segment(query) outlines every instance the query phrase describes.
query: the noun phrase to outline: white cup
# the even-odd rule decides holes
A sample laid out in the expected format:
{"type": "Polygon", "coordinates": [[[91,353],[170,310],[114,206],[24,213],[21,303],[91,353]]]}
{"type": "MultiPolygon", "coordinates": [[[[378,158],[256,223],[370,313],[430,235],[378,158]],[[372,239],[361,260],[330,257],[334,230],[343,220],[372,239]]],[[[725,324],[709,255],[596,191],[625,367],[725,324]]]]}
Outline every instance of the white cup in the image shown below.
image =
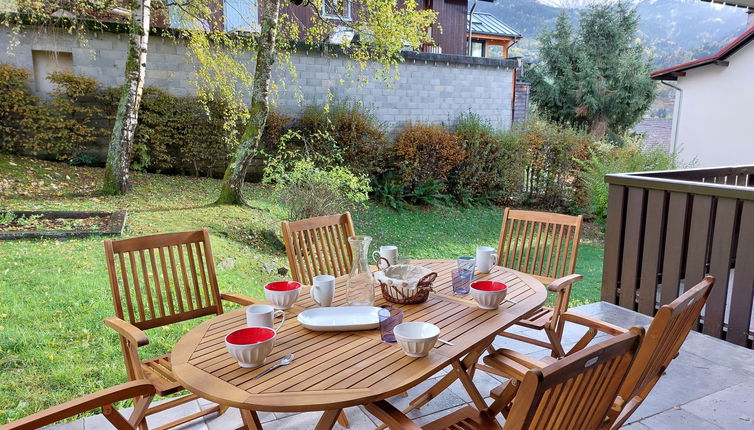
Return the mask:
{"type": "Polygon", "coordinates": [[[497,264],[498,254],[496,253],[494,248],[486,246],[480,246],[476,248],[476,268],[479,273],[489,273],[494,266],[497,264]]]}
{"type": "Polygon", "coordinates": [[[380,258],[384,258],[388,261],[390,265],[395,265],[398,254],[398,250],[397,246],[389,245],[384,246],[380,246],[379,251],[373,251],[373,258],[379,267],[380,258]]]}
{"type": "Polygon", "coordinates": [[[273,328],[276,332],[280,330],[285,320],[285,312],[282,310],[277,310],[272,306],[264,304],[257,304],[246,307],[246,319],[248,327],[264,327],[273,328]],[[277,315],[281,316],[281,320],[278,326],[274,328],[274,319],[277,315]]]}
{"type": "Polygon", "coordinates": [[[335,277],[331,275],[318,275],[313,278],[313,284],[310,290],[310,294],[313,300],[321,307],[327,307],[331,306],[334,295],[335,283],[335,277]]]}

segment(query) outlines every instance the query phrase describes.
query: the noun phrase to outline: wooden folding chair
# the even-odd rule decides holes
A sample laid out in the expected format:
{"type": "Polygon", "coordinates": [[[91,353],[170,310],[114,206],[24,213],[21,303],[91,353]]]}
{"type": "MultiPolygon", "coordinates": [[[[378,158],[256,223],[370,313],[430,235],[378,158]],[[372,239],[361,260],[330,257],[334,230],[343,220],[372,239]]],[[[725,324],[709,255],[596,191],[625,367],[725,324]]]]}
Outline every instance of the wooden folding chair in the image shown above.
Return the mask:
{"type": "Polygon", "coordinates": [[[508,332],[501,332],[502,336],[544,347],[552,350],[555,357],[562,357],[563,353],[559,342],[562,335],[562,324],[558,317],[560,313],[566,311],[573,283],[581,279],[573,277],[578,253],[579,242],[583,220],[583,216],[572,216],[553,213],[518,210],[505,208],[498,249],[498,265],[529,274],[546,285],[550,291],[557,294],[555,307],[542,307],[529,317],[516,324],[535,330],[544,330],[550,342],[543,341],[508,332]]]}
{"type": "Polygon", "coordinates": [[[314,277],[321,274],[328,274],[336,277],[348,274],[351,268],[352,260],[351,249],[348,242],[348,237],[356,236],[350,212],[346,212],[342,214],[311,218],[292,222],[281,222],[281,228],[293,280],[310,286],[314,277]]]}
{"type": "MultiPolygon", "coordinates": [[[[678,354],[681,347],[691,330],[698,322],[703,308],[714,284],[714,278],[708,275],[704,280],[684,293],[671,303],[660,308],[649,327],[647,333],[623,384],[620,388],[613,408],[610,412],[613,430],[618,430],[641,404],[662,376],[671,362],[678,354]]],[[[498,369],[514,380],[522,381],[522,369],[541,367],[542,363],[506,349],[501,349],[484,358],[485,362],[498,369]]],[[[562,314],[563,320],[589,327],[588,331],[568,354],[569,357],[579,353],[595,336],[598,331],[619,336],[626,333],[626,329],[592,318],[569,312],[562,314]]],[[[510,397],[504,392],[512,388],[504,385],[495,389],[491,394],[493,398],[510,397]]]]}
{"type": "MultiPolygon", "coordinates": [[[[254,300],[243,295],[220,293],[218,287],[208,231],[204,229],[197,231],[161,234],[114,241],[108,240],[104,241],[106,259],[116,316],[105,319],[104,323],[119,334],[129,381],[147,379],[154,385],[157,395],[164,396],[185,390],[172,374],[170,353],[141,361],[138,348],[149,343],[145,330],[209,315],[218,315],[223,313],[222,299],[242,305],[253,304],[254,300]]],[[[214,412],[223,413],[227,408],[223,406],[218,406],[180,418],[158,429],[170,428],[214,412]]],[[[196,399],[197,395],[192,394],[159,404],[147,410],[147,416],[196,399]]],[[[146,424],[142,423],[140,428],[146,429],[146,424]]]]}
{"type": "Polygon", "coordinates": [[[100,407],[103,415],[117,430],[135,430],[144,420],[146,411],[155,394],[155,389],[148,380],[137,380],[114,386],[42,411],[13,422],[0,426],[0,430],[34,430],[100,407]],[[128,420],[116,410],[113,404],[126,399],[137,398],[131,415],[128,420]]]}
{"type": "MultiPolygon", "coordinates": [[[[341,214],[317,217],[291,222],[282,221],[281,228],[288,260],[293,279],[305,285],[311,285],[314,277],[321,274],[327,274],[337,277],[349,274],[352,263],[352,253],[347,237],[356,236],[350,212],[341,214]]],[[[348,428],[349,423],[344,411],[338,416],[338,423],[342,426],[348,428]]]]}
{"type": "Polygon", "coordinates": [[[418,426],[386,401],[380,401],[366,406],[367,410],[393,430],[431,430],[450,429],[477,430],[502,429],[495,416],[509,408],[503,430],[544,429],[550,430],[607,429],[611,423],[608,412],[627,373],[641,341],[643,331],[642,327],[634,327],[629,332],[607,340],[540,369],[527,369],[512,402],[510,398],[499,398],[486,409],[480,411],[470,406],[463,408],[422,427],[418,426]]]}

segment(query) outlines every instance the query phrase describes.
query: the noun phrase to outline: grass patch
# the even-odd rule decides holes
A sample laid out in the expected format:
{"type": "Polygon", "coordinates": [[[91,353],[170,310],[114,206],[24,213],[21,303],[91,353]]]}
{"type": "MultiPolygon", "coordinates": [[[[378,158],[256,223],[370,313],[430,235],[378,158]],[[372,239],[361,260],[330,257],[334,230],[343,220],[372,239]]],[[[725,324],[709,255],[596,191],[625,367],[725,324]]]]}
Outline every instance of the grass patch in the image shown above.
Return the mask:
{"type": "MultiPolygon", "coordinates": [[[[102,319],[113,314],[101,236],[86,239],[18,241],[0,242],[0,424],[79,396],[127,380],[117,335],[102,324],[102,319]]],[[[97,192],[103,170],[0,155],[0,210],[93,210],[102,211],[129,210],[129,216],[124,236],[129,237],[164,232],[210,228],[216,263],[228,257],[235,261],[233,269],[217,271],[221,290],[261,297],[264,283],[282,278],[275,269],[287,266],[284,249],[269,239],[269,231],[277,232],[284,210],[269,199],[269,192],[261,186],[249,186],[246,193],[255,208],[216,206],[211,204],[219,189],[219,180],[133,173],[134,192],[128,196],[106,197],[97,192]]],[[[437,209],[413,208],[400,214],[380,206],[370,205],[354,213],[357,233],[372,235],[374,245],[397,244],[402,254],[418,258],[449,258],[472,253],[477,245],[496,245],[502,214],[499,208],[437,209]]],[[[573,291],[573,305],[599,300],[602,248],[586,244],[581,246],[577,270],[587,278],[573,291]]],[[[191,322],[150,330],[150,345],[142,350],[145,356],[169,351],[180,336],[198,323],[191,322]]]]}

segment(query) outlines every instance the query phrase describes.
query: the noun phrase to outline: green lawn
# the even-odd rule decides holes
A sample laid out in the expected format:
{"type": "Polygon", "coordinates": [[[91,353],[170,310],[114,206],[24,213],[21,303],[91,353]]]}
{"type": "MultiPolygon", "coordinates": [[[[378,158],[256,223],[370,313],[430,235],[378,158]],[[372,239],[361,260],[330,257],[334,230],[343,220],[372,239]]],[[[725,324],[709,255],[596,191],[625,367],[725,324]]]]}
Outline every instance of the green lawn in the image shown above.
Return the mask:
{"type": "MultiPolygon", "coordinates": [[[[124,381],[125,373],[117,336],[102,324],[102,319],[113,314],[101,238],[60,241],[0,241],[0,424],[83,394],[124,381]]],[[[70,210],[129,210],[126,237],[162,232],[210,228],[215,259],[233,258],[233,269],[217,271],[222,291],[239,292],[260,298],[264,282],[282,278],[275,269],[287,266],[281,243],[270,239],[271,233],[277,234],[283,210],[269,199],[267,190],[258,186],[249,186],[246,194],[256,209],[210,205],[220,186],[217,180],[179,177],[137,173],[133,175],[134,193],[124,197],[103,197],[97,191],[102,170],[0,155],[0,209],[31,210],[49,209],[70,210]]],[[[357,233],[372,235],[375,244],[398,244],[401,253],[417,258],[449,258],[472,253],[477,245],[496,245],[501,221],[500,208],[453,209],[449,208],[413,209],[400,213],[372,205],[354,212],[357,233]]],[[[602,248],[582,243],[577,269],[586,279],[573,291],[572,304],[585,304],[599,299],[602,248]]],[[[150,331],[150,345],[144,349],[145,356],[168,351],[181,334],[194,325],[196,321],[150,331]]]]}

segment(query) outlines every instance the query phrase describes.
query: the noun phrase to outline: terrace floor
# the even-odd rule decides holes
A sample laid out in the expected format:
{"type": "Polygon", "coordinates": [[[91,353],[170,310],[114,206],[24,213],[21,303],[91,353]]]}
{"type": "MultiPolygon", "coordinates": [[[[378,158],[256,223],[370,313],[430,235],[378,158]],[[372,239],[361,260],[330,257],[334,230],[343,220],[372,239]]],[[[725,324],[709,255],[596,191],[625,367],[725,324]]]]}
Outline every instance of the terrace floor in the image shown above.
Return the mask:
{"type": "MultiPolygon", "coordinates": [[[[679,356],[673,363],[642,406],[635,412],[626,428],[632,430],[672,430],[682,428],[686,430],[754,429],[754,352],[693,331],[686,341],[679,356]]],[[[419,425],[427,423],[471,402],[460,383],[456,383],[438,397],[419,410],[414,411],[409,415],[419,425]]],[[[603,302],[574,308],[577,312],[625,327],[639,324],[647,326],[652,318],[603,302]]],[[[294,430],[313,429],[320,416],[318,412],[293,414],[262,412],[260,417],[265,429],[277,429],[294,430]]],[[[236,428],[242,425],[239,410],[231,409],[222,416],[211,416],[177,427],[181,430],[219,430],[236,428]]],[[[199,400],[148,418],[150,427],[158,426],[175,418],[212,406],[210,402],[199,400]]],[[[102,416],[93,416],[52,427],[59,430],[95,430],[112,428],[102,416]]],[[[373,429],[379,423],[360,406],[346,409],[353,430],[373,429]]],[[[499,337],[495,346],[513,348],[537,358],[546,355],[545,349],[499,337]]],[[[483,395],[505,380],[477,371],[474,380],[483,395]]],[[[410,390],[408,398],[396,397],[389,400],[399,409],[405,407],[409,400],[433,385],[436,379],[431,379],[410,390]]],[[[570,324],[565,335],[565,345],[574,343],[584,331],[570,324]]],[[[536,336],[540,333],[516,327],[514,331],[536,336]]]]}

